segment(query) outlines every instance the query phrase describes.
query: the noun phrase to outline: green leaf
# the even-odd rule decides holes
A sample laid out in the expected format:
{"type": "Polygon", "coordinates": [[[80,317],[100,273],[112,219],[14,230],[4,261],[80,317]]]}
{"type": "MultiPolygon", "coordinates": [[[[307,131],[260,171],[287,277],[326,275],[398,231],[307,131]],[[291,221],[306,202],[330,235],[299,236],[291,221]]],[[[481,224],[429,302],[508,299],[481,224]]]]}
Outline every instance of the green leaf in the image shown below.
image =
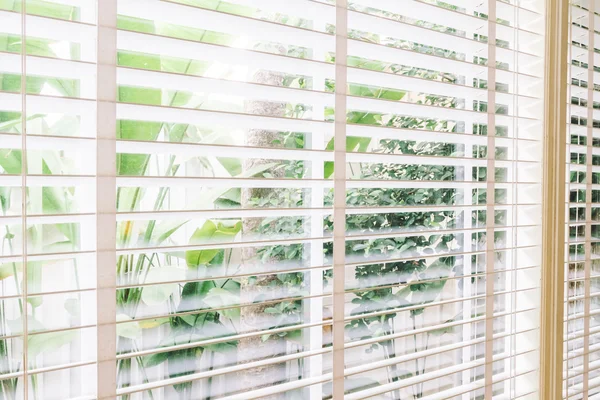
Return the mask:
{"type": "MultiPolygon", "coordinates": [[[[142,290],[141,298],[144,303],[150,306],[155,306],[163,303],[176,291],[179,284],[175,283],[169,284],[158,284],[149,286],[145,286],[142,290]]],[[[167,266],[160,267],[155,267],[150,269],[146,277],[145,281],[139,283],[146,284],[181,280],[185,279],[186,274],[184,269],[182,268],[167,266]]]]}
{"type": "Polygon", "coordinates": [[[235,176],[239,175],[242,171],[242,166],[241,162],[239,158],[232,158],[218,157],[217,159],[223,166],[231,176],[235,176]]]}
{"type": "Polygon", "coordinates": [[[133,321],[132,318],[125,314],[118,314],[116,317],[116,322],[131,321],[133,322],[118,323],[116,326],[117,335],[121,337],[125,337],[133,340],[138,339],[141,335],[142,329],[137,321],[133,321]]]}
{"type": "Polygon", "coordinates": [[[160,222],[156,227],[153,232],[152,237],[153,235],[152,244],[160,244],[162,243],[187,222],[187,221],[170,220],[166,220],[160,222]]]}
{"type": "MultiPolygon", "coordinates": [[[[178,308],[178,312],[187,311],[198,308],[199,303],[215,285],[213,281],[203,281],[199,282],[189,282],[184,285],[181,297],[181,301],[178,308]]],[[[184,315],[180,317],[189,325],[193,327],[199,325],[203,325],[206,321],[203,314],[193,314],[191,315],[184,315]]]]}
{"type": "Polygon", "coordinates": [[[157,318],[155,319],[143,320],[138,322],[138,326],[139,325],[141,329],[151,329],[170,322],[170,318],[157,318]]]}
{"type": "Polygon", "coordinates": [[[190,315],[185,315],[181,316],[181,319],[186,323],[191,326],[195,326],[203,321],[203,316],[200,314],[188,314],[190,315]]]}
{"type": "MultiPolygon", "coordinates": [[[[208,250],[195,250],[187,251],[185,256],[188,267],[197,267],[200,265],[208,264],[217,254],[219,250],[210,249],[208,250]]],[[[211,239],[217,230],[217,225],[208,219],[201,228],[197,228],[190,239],[189,243],[190,245],[207,243],[211,239]]]]}
{"type": "MultiPolygon", "coordinates": [[[[141,69],[160,70],[161,64],[161,56],[142,53],[126,52],[118,52],[118,65],[122,66],[141,69]]],[[[125,21],[120,19],[119,25],[137,25],[135,21],[125,21]]],[[[133,29],[125,27],[121,29],[128,29],[140,31],[151,30],[140,26],[136,26],[137,29],[133,29]]]]}
{"type": "Polygon", "coordinates": [[[4,111],[0,111],[0,131],[6,132],[10,132],[14,128],[19,128],[18,131],[20,131],[21,126],[21,113],[17,112],[4,111]]]}
{"type": "MultiPolygon", "coordinates": [[[[149,156],[145,154],[135,154],[119,153],[117,156],[117,172],[118,176],[143,176],[145,172],[149,158],[149,156]]],[[[147,139],[135,139],[138,140],[143,140],[154,141],[158,135],[161,127],[161,123],[151,122],[140,122],[134,123],[137,125],[135,129],[131,126],[133,123],[129,121],[120,121],[119,124],[121,131],[121,136],[126,131],[132,136],[142,137],[142,136],[146,135],[147,139]]]]}
{"type": "Polygon", "coordinates": [[[240,206],[240,202],[238,201],[233,201],[229,199],[222,197],[220,197],[214,201],[215,208],[221,209],[236,208],[240,206]]]}
{"type": "Polygon", "coordinates": [[[16,271],[17,273],[21,271],[22,265],[21,263],[6,263],[0,265],[0,280],[2,280],[13,276],[16,271]]]}
{"type": "Polygon", "coordinates": [[[33,297],[28,297],[27,301],[33,308],[37,308],[38,307],[43,303],[43,299],[42,296],[35,296],[33,297]]]}
{"type": "Polygon", "coordinates": [[[118,101],[120,102],[137,104],[152,105],[162,105],[162,92],[160,89],[148,88],[131,87],[127,86],[121,86],[118,90],[118,101]]]}
{"type": "MultiPolygon", "coordinates": [[[[10,210],[11,202],[11,188],[2,186],[1,188],[0,186],[0,209],[2,212],[2,214],[7,215],[9,208],[10,210]]],[[[0,275],[1,277],[1,272],[0,275]]]]}
{"type": "MultiPolygon", "coordinates": [[[[190,245],[200,244],[217,243],[230,242],[241,231],[242,225],[241,221],[237,221],[233,226],[228,226],[221,222],[215,223],[208,219],[201,228],[196,229],[189,242],[190,245]]],[[[221,250],[219,249],[210,249],[206,250],[196,250],[186,251],[186,262],[189,267],[197,268],[200,265],[207,265],[221,250]]]]}
{"type": "MultiPolygon", "coordinates": [[[[348,136],[346,139],[346,152],[365,152],[371,142],[371,138],[365,137],[360,137],[348,136]]],[[[334,162],[330,161],[324,162],[324,178],[327,179],[331,177],[334,171],[334,162]]],[[[334,143],[334,138],[332,138],[326,146],[326,150],[333,151],[335,146],[334,143]]]]}
{"type": "Polygon", "coordinates": [[[65,310],[72,316],[76,316],[75,317],[79,316],[80,312],[80,303],[78,299],[74,298],[73,299],[69,299],[65,300],[64,305],[65,310]]]}
{"type": "MultiPolygon", "coordinates": [[[[163,123],[157,122],[120,120],[117,123],[117,138],[125,140],[156,141],[163,123]]],[[[128,87],[119,87],[118,92],[119,101],[138,104],[157,105],[161,105],[162,101],[162,93],[160,89],[155,89],[128,87]]],[[[130,154],[122,153],[117,155],[117,176],[140,176],[144,175],[150,155],[144,154],[130,154]]],[[[160,66],[160,59],[157,55],[155,58],[144,60],[139,60],[135,62],[143,64],[148,68],[148,66],[155,65],[158,69],[160,66]]],[[[133,62],[137,59],[133,57],[128,62],[133,62]]],[[[138,64],[129,66],[141,67],[138,64]]],[[[122,57],[126,58],[129,56],[125,55],[122,57]]]]}
{"type": "Polygon", "coordinates": [[[30,14],[53,18],[58,19],[71,20],[75,20],[73,16],[77,14],[76,13],[77,8],[73,6],[63,4],[59,4],[47,1],[31,0],[26,0],[27,8],[27,13],[30,14]]]}
{"type": "Polygon", "coordinates": [[[206,31],[203,29],[192,27],[177,25],[166,23],[159,22],[155,23],[156,29],[156,33],[161,35],[166,36],[182,39],[196,41],[203,41],[204,35],[206,31]]]}
{"type": "Polygon", "coordinates": [[[153,367],[161,364],[166,361],[173,352],[160,352],[162,353],[157,353],[153,354],[148,357],[145,358],[144,365],[147,368],[153,367]]]}
{"type": "Polygon", "coordinates": [[[377,97],[382,99],[398,101],[402,99],[406,94],[406,92],[397,90],[385,89],[387,90],[381,89],[380,90],[379,94],[377,97]]]}
{"type": "Polygon", "coordinates": [[[192,299],[204,297],[215,285],[213,281],[201,281],[199,282],[189,282],[185,284],[182,293],[182,299],[185,300],[192,298],[192,299]]]}
{"type": "MultiPolygon", "coordinates": [[[[215,201],[226,193],[232,190],[236,190],[241,193],[239,188],[217,188],[205,192],[201,203],[199,208],[207,208],[213,205],[215,201]]],[[[278,165],[277,163],[267,163],[263,164],[257,165],[244,171],[236,177],[248,178],[256,176],[278,165]]]]}
{"type": "MultiPolygon", "coordinates": [[[[32,293],[38,293],[42,291],[42,274],[43,262],[37,261],[30,261],[26,263],[27,267],[27,280],[28,290],[32,293]]],[[[28,302],[35,308],[41,305],[43,300],[42,296],[28,298],[28,302]]]]}
{"type": "Polygon", "coordinates": [[[67,195],[62,188],[56,187],[42,187],[42,206],[44,213],[49,214],[57,214],[66,213],[68,209],[68,205],[66,201],[67,195]]]}
{"type": "Polygon", "coordinates": [[[21,5],[20,4],[20,0],[0,0],[0,9],[5,10],[17,12],[21,11],[20,10],[21,5]]]}
{"type": "Polygon", "coordinates": [[[0,167],[8,174],[21,174],[21,151],[12,149],[0,149],[0,167]]]}
{"type": "MultiPolygon", "coordinates": [[[[236,295],[228,290],[219,287],[215,287],[209,291],[208,295],[204,298],[204,302],[212,308],[218,308],[231,306],[239,304],[239,296],[236,295]]],[[[228,318],[235,319],[239,318],[240,313],[239,308],[235,308],[218,311],[228,318]]]]}
{"type": "Polygon", "coordinates": [[[29,336],[27,344],[28,352],[28,356],[32,358],[47,351],[55,351],[74,340],[78,333],[74,331],[63,331],[61,332],[51,332],[51,333],[29,336]]]}
{"type": "MultiPolygon", "coordinates": [[[[23,330],[23,318],[18,318],[14,320],[8,320],[7,323],[11,335],[22,334],[23,330]]],[[[33,317],[28,315],[27,321],[28,331],[32,332],[37,331],[41,331],[45,329],[44,325],[33,317]]]]}
{"type": "MultiPolygon", "coordinates": [[[[173,378],[187,374],[187,371],[194,371],[197,367],[196,363],[201,357],[204,350],[201,346],[195,348],[175,351],[169,354],[169,362],[167,368],[170,377],[173,378]]],[[[176,391],[181,393],[182,392],[191,390],[192,382],[184,382],[186,383],[174,384],[173,386],[176,391]]]]}
{"type": "MultiPolygon", "coordinates": [[[[117,20],[117,26],[119,29],[135,31],[146,33],[155,33],[154,21],[145,20],[140,18],[118,15],[117,20]]],[[[118,55],[121,56],[121,54],[118,55]]],[[[118,64],[121,65],[121,63],[118,64]]]]}
{"type": "Polygon", "coordinates": [[[172,142],[183,142],[184,137],[186,132],[187,132],[189,125],[185,124],[173,124],[168,127],[168,133],[169,141],[172,142]]]}
{"type": "Polygon", "coordinates": [[[297,329],[299,330],[295,330],[286,332],[285,336],[284,336],[286,340],[293,342],[297,344],[301,345],[305,342],[303,340],[302,329],[297,329]]]}
{"type": "Polygon", "coordinates": [[[416,243],[412,240],[408,239],[399,249],[398,252],[401,253],[402,253],[407,250],[416,246],[416,243]]]}
{"type": "Polygon", "coordinates": [[[210,62],[201,61],[190,59],[180,58],[166,57],[162,56],[161,59],[161,70],[167,72],[171,72],[180,74],[195,75],[204,75],[207,69],[211,66],[210,62]]]}

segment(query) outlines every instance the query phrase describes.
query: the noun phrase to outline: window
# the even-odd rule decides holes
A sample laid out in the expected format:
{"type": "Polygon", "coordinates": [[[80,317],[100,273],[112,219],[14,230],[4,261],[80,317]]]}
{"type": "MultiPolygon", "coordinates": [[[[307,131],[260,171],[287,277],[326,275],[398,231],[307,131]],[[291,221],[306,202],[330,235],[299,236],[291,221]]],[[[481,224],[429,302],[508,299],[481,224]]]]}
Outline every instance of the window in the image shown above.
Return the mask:
{"type": "Polygon", "coordinates": [[[69,2],[26,1],[27,14],[22,1],[0,1],[0,226],[2,241],[0,252],[0,375],[0,398],[13,399],[92,397],[96,395],[96,348],[97,344],[96,291],[96,199],[95,195],[96,157],[96,66],[96,9],[92,2],[82,2],[78,7],[69,2]]]}
{"type": "MultiPolygon", "coordinates": [[[[3,236],[0,254],[0,399],[301,399],[534,398],[538,392],[544,80],[544,1],[384,0],[326,1],[210,0],[0,0],[0,227],[3,236]]],[[[581,130],[594,128],[591,77],[573,75],[571,142],[570,216],[586,218],[593,175],[592,137],[581,130]]],[[[587,225],[570,224],[569,232],[578,240],[586,236],[587,225]]],[[[582,57],[570,68],[581,70],[594,63],[582,57]]],[[[577,51],[588,54],[586,38],[577,38],[577,51]]],[[[586,246],[574,240],[577,252],[586,246]]],[[[576,268],[588,268],[578,258],[576,268]]]]}
{"type": "MultiPolygon", "coordinates": [[[[600,142],[600,125],[594,93],[598,84],[594,83],[593,88],[582,89],[571,86],[571,95],[581,99],[579,106],[568,106],[572,122],[568,127],[570,134],[585,139],[579,143],[572,142],[568,145],[572,160],[568,166],[570,174],[579,174],[582,179],[569,181],[568,185],[569,191],[578,193],[575,199],[572,195],[569,204],[569,218],[568,255],[565,273],[566,284],[565,295],[565,347],[564,398],[569,399],[592,398],[600,394],[600,373],[597,366],[600,355],[596,348],[599,339],[596,315],[598,310],[598,246],[598,212],[597,203],[600,202],[600,191],[596,188],[600,182],[597,169],[600,164],[600,156],[595,149],[600,142]],[[579,119],[579,124],[573,122],[579,119]]],[[[572,3],[570,15],[571,28],[570,34],[595,47],[600,42],[595,28],[598,24],[598,3],[593,1],[578,1],[572,3]]],[[[570,70],[572,76],[579,76],[591,82],[598,82],[596,75],[598,65],[593,52],[571,49],[572,66],[570,70]]]]}

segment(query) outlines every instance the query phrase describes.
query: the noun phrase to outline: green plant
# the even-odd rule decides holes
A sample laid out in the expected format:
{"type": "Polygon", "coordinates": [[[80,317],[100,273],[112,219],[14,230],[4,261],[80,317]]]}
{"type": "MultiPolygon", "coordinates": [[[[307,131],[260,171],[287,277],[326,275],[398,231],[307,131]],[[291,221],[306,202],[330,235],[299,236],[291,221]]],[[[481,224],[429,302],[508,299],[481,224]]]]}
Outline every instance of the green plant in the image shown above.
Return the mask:
{"type": "MultiPolygon", "coordinates": [[[[240,279],[235,279],[236,253],[225,245],[238,239],[243,228],[241,219],[220,219],[120,222],[117,227],[118,248],[149,247],[147,254],[120,255],[117,261],[118,353],[124,355],[139,350],[139,339],[150,330],[166,331],[157,347],[159,352],[149,356],[119,359],[117,380],[122,388],[136,382],[133,376],[137,371],[143,382],[148,382],[147,368],[161,367],[172,379],[202,369],[205,361],[213,368],[215,355],[234,353],[240,343],[235,340],[195,347],[191,345],[212,336],[226,337],[239,333],[241,297],[240,279]],[[214,244],[210,249],[164,252],[155,249],[173,242],[185,226],[194,232],[185,240],[187,245],[214,244]],[[143,307],[165,307],[168,316],[136,321],[143,307]],[[186,349],[170,350],[170,346],[186,345],[186,349]]],[[[348,238],[345,250],[348,256],[366,260],[379,258],[353,269],[358,286],[353,292],[352,321],[345,328],[350,340],[379,337],[383,340],[365,350],[371,353],[381,350],[384,359],[397,357],[396,341],[385,338],[395,333],[396,318],[407,311],[414,330],[425,327],[426,307],[440,297],[451,275],[458,272],[460,263],[450,253],[460,245],[460,238],[450,233],[434,234],[430,231],[456,229],[460,216],[455,212],[434,210],[421,212],[386,212],[348,215],[344,223],[349,234],[380,233],[388,236],[367,240],[348,238]],[[385,261],[395,256],[411,257],[411,261],[385,261]],[[381,311],[390,312],[376,317],[360,315],[381,311]],[[415,230],[412,235],[405,235],[407,227],[415,230]],[[442,254],[433,260],[429,254],[442,254]]],[[[163,177],[175,177],[186,163],[200,165],[206,175],[221,173],[228,178],[269,178],[304,179],[308,166],[301,160],[275,160],[249,169],[239,159],[200,155],[191,159],[168,154],[160,164],[151,154],[121,154],[117,156],[116,175],[142,177],[158,170],[163,177]]],[[[234,139],[211,128],[178,123],[118,120],[117,139],[134,141],[212,144],[231,144],[234,139]]],[[[461,194],[455,189],[397,189],[385,188],[349,189],[346,194],[347,207],[451,206],[461,194]]],[[[206,191],[195,207],[203,209],[240,208],[300,208],[308,206],[305,192],[300,189],[267,189],[243,202],[240,187],[206,191]]],[[[447,181],[473,173],[454,166],[381,163],[349,163],[350,178],[366,180],[447,181]]],[[[345,151],[432,157],[466,157],[464,146],[440,142],[348,136],[345,151]]],[[[288,296],[285,301],[273,302],[262,310],[271,317],[271,329],[301,323],[306,293],[305,272],[274,273],[268,283],[288,296]]],[[[119,102],[206,110],[219,107],[197,93],[120,85],[118,95],[119,102]]],[[[457,121],[350,110],[347,115],[347,124],[463,133],[457,121]]],[[[236,38],[222,33],[120,16],[118,28],[217,45],[231,45],[236,38]]],[[[204,77],[212,62],[119,51],[118,64],[122,67],[204,77]]],[[[351,96],[452,108],[460,107],[460,98],[416,92],[411,100],[405,91],[350,83],[347,89],[351,96]]],[[[349,56],[348,66],[443,82],[460,83],[460,76],[437,71],[349,56]]],[[[178,0],[184,4],[311,29],[310,22],[284,15],[268,15],[256,9],[214,0],[178,0]]],[[[303,235],[306,221],[303,217],[277,217],[261,219],[250,234],[291,238],[303,235]]],[[[351,38],[462,61],[466,55],[409,41],[382,37],[365,32],[350,31],[351,38]]],[[[35,248],[47,249],[60,246],[73,250],[79,247],[79,226],[75,224],[55,224],[51,228],[61,240],[43,242],[33,226],[27,233],[35,248]]],[[[305,244],[279,244],[260,247],[254,256],[261,262],[304,261],[308,256],[305,244]]],[[[45,84],[67,97],[78,97],[80,83],[75,80],[27,76],[26,92],[38,95],[45,84]]],[[[43,187],[44,213],[70,213],[72,188],[61,190],[43,187]]],[[[116,203],[118,212],[138,212],[147,193],[142,186],[118,189],[116,203]]],[[[31,355],[40,354],[75,340],[72,335],[33,337],[28,345],[31,355]]],[[[247,46],[261,51],[301,58],[311,57],[310,49],[273,43],[252,43],[247,46]]],[[[306,149],[306,132],[277,132],[271,146],[292,149],[306,149]]],[[[0,157],[2,173],[19,175],[23,169],[20,150],[1,150],[0,157]]],[[[263,335],[261,341],[284,340],[301,352],[304,341],[301,329],[263,335]]],[[[388,380],[393,382],[426,372],[426,357],[416,358],[412,372],[388,366],[388,380]]],[[[463,37],[466,33],[421,21],[409,21],[398,15],[372,9],[360,10],[463,37]]],[[[22,133],[20,113],[0,112],[0,128],[3,132],[22,133]]],[[[42,154],[42,173],[52,175],[61,170],[62,154],[49,152],[42,154]]],[[[51,42],[28,37],[26,53],[53,57],[51,42]]],[[[310,91],[313,84],[311,77],[286,75],[282,78],[282,86],[310,91]]],[[[306,104],[285,104],[284,117],[302,119],[308,112],[321,113],[306,104]]],[[[151,200],[153,211],[169,210],[170,189],[162,186],[151,200]]],[[[40,14],[65,19],[78,19],[76,7],[52,9],[39,8],[40,14]]],[[[1,91],[20,92],[21,76],[6,74],[0,76],[1,91]]],[[[0,50],[18,53],[22,46],[19,36],[0,36],[0,50]]],[[[0,267],[0,279],[14,279],[17,287],[21,265],[14,263],[0,267]]],[[[191,381],[173,386],[181,399],[196,397],[191,381]]],[[[3,381],[0,394],[13,400],[18,382],[17,378],[3,381]]],[[[5,216],[11,207],[10,188],[0,188],[0,205],[5,216]]],[[[32,263],[27,266],[31,288],[39,284],[41,266],[32,263]]],[[[0,358],[10,360],[11,342],[0,339],[0,358]]],[[[7,228],[2,242],[10,248],[17,233],[7,228]]],[[[424,349],[428,349],[430,337],[443,335],[448,330],[432,330],[426,333],[424,349]]],[[[334,163],[329,161],[322,164],[325,179],[333,177],[334,163]]],[[[359,389],[379,384],[367,379],[356,379],[353,384],[359,389]]],[[[332,234],[334,221],[328,216],[324,221],[324,235],[332,234]]],[[[323,246],[325,261],[331,261],[333,250],[331,241],[323,246]]],[[[485,203],[486,193],[474,193],[475,204],[485,203]]],[[[334,108],[323,109],[326,121],[333,121],[334,108]]],[[[423,385],[414,387],[413,399],[423,397],[423,385]]],[[[45,122],[45,115],[27,116],[27,121],[45,122]]],[[[334,92],[336,81],[326,80],[325,91],[334,92]]],[[[333,192],[328,192],[323,206],[332,206],[333,192]]],[[[72,58],[77,59],[80,48],[71,44],[72,58]]],[[[4,310],[0,309],[2,328],[8,324],[4,310]]],[[[266,298],[261,293],[250,301],[259,304],[266,298]]],[[[477,149],[477,158],[486,157],[487,149],[477,149]]],[[[333,151],[333,138],[325,144],[325,151],[333,151]]],[[[210,380],[205,387],[206,399],[211,397],[210,380]]],[[[13,9],[19,2],[0,1],[0,9],[10,2],[13,9]]],[[[322,278],[326,285],[332,271],[325,271],[322,278]]],[[[486,220],[484,213],[475,214],[476,221],[486,220]]],[[[297,371],[301,380],[303,367],[298,360],[297,371]]],[[[485,180],[486,170],[480,170],[476,176],[485,180]]],[[[258,276],[250,276],[247,280],[251,286],[258,276]]],[[[414,352],[421,351],[414,336],[414,352]]],[[[14,373],[15,365],[1,366],[14,373]]],[[[36,299],[30,301],[35,316],[36,299]]],[[[230,107],[241,113],[239,103],[230,107]]],[[[335,61],[331,54],[326,62],[335,61]]]]}

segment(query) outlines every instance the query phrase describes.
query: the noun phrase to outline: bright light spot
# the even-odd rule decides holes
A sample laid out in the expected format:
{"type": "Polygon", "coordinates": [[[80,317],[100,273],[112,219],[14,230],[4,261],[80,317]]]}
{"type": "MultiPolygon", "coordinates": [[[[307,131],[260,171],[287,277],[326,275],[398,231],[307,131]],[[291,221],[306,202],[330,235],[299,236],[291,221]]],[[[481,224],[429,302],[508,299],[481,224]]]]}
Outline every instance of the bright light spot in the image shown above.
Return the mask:
{"type": "Polygon", "coordinates": [[[247,81],[248,71],[249,70],[247,66],[233,66],[225,64],[218,62],[214,62],[207,70],[204,75],[209,78],[220,79],[226,79],[240,81],[247,81]]]}
{"type": "Polygon", "coordinates": [[[53,43],[49,45],[50,49],[55,53],[57,57],[61,58],[65,58],[67,59],[71,58],[71,49],[70,42],[66,41],[58,41],[60,42],[53,43]]]}
{"type": "Polygon", "coordinates": [[[44,95],[55,96],[62,96],[62,93],[55,88],[48,84],[49,83],[44,83],[40,92],[40,94],[44,95]]]}
{"type": "Polygon", "coordinates": [[[249,43],[249,39],[247,36],[243,35],[233,42],[232,47],[239,48],[247,48],[249,43]]]}

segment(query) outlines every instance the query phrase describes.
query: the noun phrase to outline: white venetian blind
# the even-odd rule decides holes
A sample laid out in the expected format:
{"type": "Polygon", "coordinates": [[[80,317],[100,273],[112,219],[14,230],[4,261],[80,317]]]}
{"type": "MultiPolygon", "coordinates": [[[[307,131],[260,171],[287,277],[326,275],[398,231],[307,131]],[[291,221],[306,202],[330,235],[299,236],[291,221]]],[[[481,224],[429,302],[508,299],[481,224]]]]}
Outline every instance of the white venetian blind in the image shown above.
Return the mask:
{"type": "Polygon", "coordinates": [[[543,2],[463,1],[413,1],[409,4],[393,1],[359,0],[350,4],[348,40],[348,138],[365,137],[360,154],[348,153],[347,192],[346,345],[347,398],[461,398],[535,398],[537,390],[540,205],[540,168],[542,128],[543,2]],[[362,198],[380,209],[365,211],[362,198]]]}
{"type": "Polygon", "coordinates": [[[600,200],[598,188],[600,181],[600,136],[598,132],[600,125],[600,76],[600,60],[598,47],[600,42],[600,16],[600,1],[571,1],[570,14],[570,47],[569,74],[570,84],[568,140],[568,179],[567,186],[568,200],[568,256],[565,272],[565,303],[564,384],[564,398],[571,399],[596,398],[600,393],[600,359],[599,344],[600,335],[598,294],[600,279],[599,247],[600,241],[598,204],[600,200]]]}
{"type": "Polygon", "coordinates": [[[544,1],[449,0],[337,0],[86,0],[0,0],[0,236],[0,398],[13,399],[336,399],[521,399],[536,398],[538,364],[544,25],[544,1]]]}
{"type": "Polygon", "coordinates": [[[96,71],[96,4],[92,1],[23,1],[1,0],[0,5],[0,232],[0,398],[6,399],[41,399],[96,398],[96,331],[95,201],[96,71]]]}

